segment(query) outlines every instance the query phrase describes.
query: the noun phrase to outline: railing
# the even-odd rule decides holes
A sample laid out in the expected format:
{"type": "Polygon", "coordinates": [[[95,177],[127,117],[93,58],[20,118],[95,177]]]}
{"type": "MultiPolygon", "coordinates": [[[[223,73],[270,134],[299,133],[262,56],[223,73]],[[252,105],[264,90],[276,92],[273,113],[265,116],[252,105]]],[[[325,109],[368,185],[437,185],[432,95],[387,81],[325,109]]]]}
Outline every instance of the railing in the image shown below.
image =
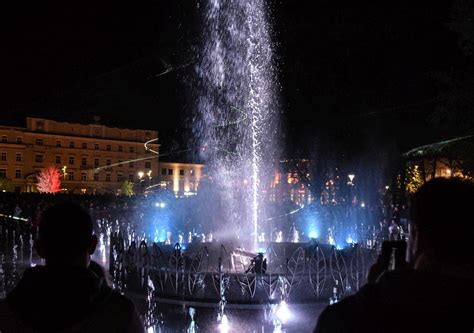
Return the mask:
{"type": "Polygon", "coordinates": [[[111,234],[109,268],[115,287],[124,292],[129,291],[140,293],[146,293],[151,283],[156,296],[175,300],[208,302],[218,304],[224,292],[227,303],[264,303],[278,301],[282,299],[292,302],[327,302],[334,293],[334,287],[339,297],[355,292],[365,283],[368,270],[375,257],[375,250],[364,249],[355,244],[346,249],[339,250],[332,246],[324,244],[305,244],[294,249],[289,256],[283,258],[281,252],[271,250],[265,254],[269,260],[268,269],[265,273],[246,273],[242,256],[227,251],[223,245],[212,243],[204,243],[191,251],[182,249],[179,243],[174,246],[133,242],[126,248],[124,238],[119,234],[111,234]]]}

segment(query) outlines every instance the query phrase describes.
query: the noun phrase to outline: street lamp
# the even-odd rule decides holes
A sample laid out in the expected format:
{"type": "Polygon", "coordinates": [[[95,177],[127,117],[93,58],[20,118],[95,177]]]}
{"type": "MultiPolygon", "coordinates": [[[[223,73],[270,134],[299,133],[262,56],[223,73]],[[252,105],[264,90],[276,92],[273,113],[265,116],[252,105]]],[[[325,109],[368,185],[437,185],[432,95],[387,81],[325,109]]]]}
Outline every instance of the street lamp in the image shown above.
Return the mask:
{"type": "Polygon", "coordinates": [[[150,188],[151,184],[151,178],[152,180],[151,173],[152,175],[152,170],[150,170],[147,172],[148,180],[148,185],[150,188]]]}
{"type": "Polygon", "coordinates": [[[142,184],[144,173],[143,171],[139,171],[138,173],[139,181],[139,193],[142,194],[142,184]]]}
{"type": "Polygon", "coordinates": [[[349,180],[348,184],[353,185],[353,180],[355,177],[355,175],[353,174],[349,174],[348,176],[349,180]]]}
{"type": "Polygon", "coordinates": [[[350,186],[349,191],[349,198],[350,202],[353,202],[353,192],[352,188],[354,185],[353,181],[355,177],[355,175],[353,174],[348,174],[349,181],[346,183],[350,186]]]}
{"type": "Polygon", "coordinates": [[[63,174],[63,178],[66,179],[67,171],[67,167],[68,166],[64,165],[61,170],[62,170],[63,174]]]}

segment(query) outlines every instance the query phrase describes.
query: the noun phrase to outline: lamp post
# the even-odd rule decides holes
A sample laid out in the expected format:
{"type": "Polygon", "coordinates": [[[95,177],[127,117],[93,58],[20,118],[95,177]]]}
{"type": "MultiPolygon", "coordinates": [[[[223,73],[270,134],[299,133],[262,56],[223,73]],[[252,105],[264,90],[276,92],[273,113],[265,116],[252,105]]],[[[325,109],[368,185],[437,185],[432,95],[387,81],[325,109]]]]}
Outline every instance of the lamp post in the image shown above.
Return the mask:
{"type": "Polygon", "coordinates": [[[353,198],[353,192],[352,188],[354,185],[353,181],[355,177],[355,175],[351,173],[352,174],[348,174],[349,181],[346,183],[350,186],[349,189],[349,199],[352,204],[353,198]]]}
{"type": "Polygon", "coordinates": [[[152,175],[151,177],[152,171],[153,170],[149,170],[147,173],[148,179],[148,187],[152,186],[151,185],[151,183],[152,175]]]}
{"type": "Polygon", "coordinates": [[[66,180],[67,172],[67,167],[68,166],[64,165],[61,170],[62,170],[63,175],[63,179],[66,180]]]}
{"type": "Polygon", "coordinates": [[[353,185],[353,180],[355,177],[355,175],[353,174],[349,174],[348,176],[349,180],[348,185],[354,186],[353,185]]]}
{"type": "Polygon", "coordinates": [[[141,196],[142,192],[142,184],[144,173],[143,171],[139,171],[138,173],[139,181],[139,193],[141,196]]]}

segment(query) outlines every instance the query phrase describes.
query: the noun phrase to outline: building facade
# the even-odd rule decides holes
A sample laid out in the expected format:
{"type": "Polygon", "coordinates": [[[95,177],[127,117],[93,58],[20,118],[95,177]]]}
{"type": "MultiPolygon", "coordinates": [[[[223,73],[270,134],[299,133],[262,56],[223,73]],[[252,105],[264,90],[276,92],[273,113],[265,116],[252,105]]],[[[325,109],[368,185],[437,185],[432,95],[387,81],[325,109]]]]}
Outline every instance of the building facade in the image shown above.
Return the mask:
{"type": "Polygon", "coordinates": [[[312,176],[311,173],[311,161],[307,159],[296,159],[292,160],[284,160],[280,161],[280,168],[274,171],[271,181],[269,191],[269,201],[281,203],[286,201],[290,201],[299,206],[303,206],[314,201],[313,195],[312,194],[308,187],[311,183],[312,176]]]}
{"type": "Polygon", "coordinates": [[[0,126],[0,178],[10,179],[15,192],[37,192],[37,182],[36,175],[43,169],[49,166],[54,166],[61,171],[61,191],[71,193],[119,193],[124,180],[128,180],[140,184],[139,174],[149,176],[150,186],[153,179],[152,175],[158,175],[158,158],[159,144],[154,143],[158,138],[158,131],[124,129],[109,127],[99,124],[84,124],[70,123],[38,118],[27,118],[25,128],[17,127],[0,126]]]}
{"type": "Polygon", "coordinates": [[[188,196],[197,194],[199,186],[203,174],[204,164],[190,163],[164,162],[159,162],[159,178],[161,187],[173,191],[176,197],[188,196]]]}

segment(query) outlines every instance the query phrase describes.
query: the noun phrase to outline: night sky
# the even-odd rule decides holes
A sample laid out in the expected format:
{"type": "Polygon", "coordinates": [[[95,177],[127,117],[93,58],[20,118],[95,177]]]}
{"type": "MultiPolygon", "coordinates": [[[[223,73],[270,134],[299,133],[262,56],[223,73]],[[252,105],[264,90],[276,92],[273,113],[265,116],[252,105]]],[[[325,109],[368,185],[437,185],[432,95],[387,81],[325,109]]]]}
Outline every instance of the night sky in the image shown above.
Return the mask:
{"type": "MultiPolygon", "coordinates": [[[[439,139],[461,134],[473,129],[442,128],[436,112],[442,106],[443,78],[465,72],[471,60],[458,44],[459,34],[449,28],[453,1],[377,2],[316,1],[269,1],[274,28],[273,35],[280,78],[281,110],[285,125],[282,132],[288,145],[285,155],[302,157],[310,155],[314,145],[366,152],[367,147],[390,145],[401,151],[439,139]]],[[[3,47],[1,105],[3,123],[23,126],[26,115],[92,123],[94,115],[100,115],[102,123],[119,127],[146,128],[160,131],[163,145],[172,141],[183,142],[193,105],[186,97],[186,82],[192,74],[200,34],[199,22],[204,6],[197,6],[195,1],[160,1],[118,2],[91,2],[31,4],[9,9],[3,47]],[[159,75],[170,65],[176,69],[166,74],[159,75]],[[151,113],[161,119],[156,123],[149,120],[151,113]]]]}

